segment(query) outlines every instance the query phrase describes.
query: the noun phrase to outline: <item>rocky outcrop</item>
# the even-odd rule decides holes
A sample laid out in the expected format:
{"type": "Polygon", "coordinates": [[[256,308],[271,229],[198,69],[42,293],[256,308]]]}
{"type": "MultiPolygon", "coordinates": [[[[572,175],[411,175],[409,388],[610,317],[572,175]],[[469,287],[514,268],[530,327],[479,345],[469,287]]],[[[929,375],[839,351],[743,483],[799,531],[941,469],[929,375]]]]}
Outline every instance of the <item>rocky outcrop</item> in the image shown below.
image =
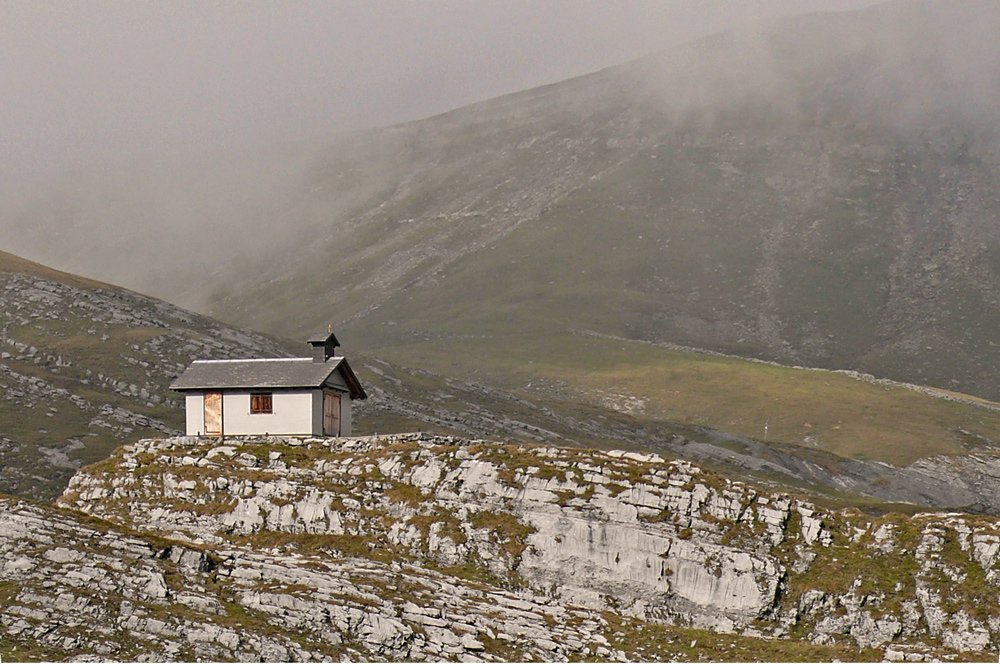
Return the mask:
{"type": "MultiPolygon", "coordinates": [[[[77,474],[60,502],[120,525],[187,542],[189,546],[290,557],[318,555],[324,565],[347,556],[410,570],[438,570],[450,580],[468,579],[511,594],[512,601],[546,602],[550,612],[577,609],[591,616],[629,617],[644,624],[707,629],[723,634],[802,640],[816,644],[859,649],[907,644],[906,656],[993,648],[999,634],[1000,530],[993,519],[964,515],[868,516],[852,511],[830,512],[804,500],[730,481],[689,463],[645,454],[497,444],[415,434],[362,439],[148,439],[120,450],[114,458],[77,474]]],[[[574,656],[599,646],[578,636],[579,648],[546,651],[547,657],[574,656]]],[[[425,656],[429,651],[385,651],[393,656],[425,656]]]]}
{"type": "Polygon", "coordinates": [[[608,623],[598,612],[558,605],[544,596],[493,589],[408,564],[256,552],[246,549],[205,549],[128,533],[94,520],[13,499],[0,499],[0,651],[5,659],[57,659],[83,654],[102,660],[162,661],[225,660],[303,661],[339,659],[451,659],[468,656],[478,659],[566,658],[569,653],[612,655],[605,633],[608,623]]]}
{"type": "Polygon", "coordinates": [[[140,522],[157,533],[216,544],[269,532],[363,537],[413,560],[428,558],[441,565],[480,564],[504,584],[529,586],[575,605],[606,609],[613,605],[642,617],[657,615],[701,625],[745,625],[768,614],[774,606],[782,571],[775,558],[689,535],[706,526],[702,511],[710,499],[708,519],[757,522],[771,540],[780,540],[789,505],[770,506],[770,500],[738,486],[719,496],[699,481],[700,470],[690,464],[632,453],[622,456],[553,448],[510,451],[527,466],[511,468],[504,446],[419,437],[349,441],[278,439],[247,442],[227,439],[220,447],[195,438],[144,441],[129,448],[118,467],[142,472],[141,480],[114,472],[117,477],[77,475],[62,502],[132,527],[140,522]],[[293,461],[302,453],[311,463],[293,461]],[[159,496],[176,505],[166,508],[159,496]],[[149,473],[162,463],[163,473],[149,473]]]}
{"type": "Polygon", "coordinates": [[[991,450],[957,455],[935,455],[922,458],[901,467],[882,462],[843,458],[831,454],[817,457],[819,453],[806,453],[793,447],[778,448],[745,436],[702,428],[690,437],[676,436],[669,440],[643,441],[643,447],[710,465],[731,474],[769,477],[789,485],[804,484],[819,488],[875,498],[892,503],[908,503],[934,509],[946,509],[1000,516],[1000,456],[991,450]]]}

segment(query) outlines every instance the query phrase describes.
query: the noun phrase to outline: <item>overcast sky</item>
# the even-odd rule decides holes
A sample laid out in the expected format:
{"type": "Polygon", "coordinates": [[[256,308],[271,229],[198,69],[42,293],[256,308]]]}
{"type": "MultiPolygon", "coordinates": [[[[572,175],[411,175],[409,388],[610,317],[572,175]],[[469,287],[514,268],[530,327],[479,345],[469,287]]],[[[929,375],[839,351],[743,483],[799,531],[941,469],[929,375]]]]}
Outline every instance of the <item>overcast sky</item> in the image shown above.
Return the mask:
{"type": "Polygon", "coordinates": [[[250,147],[425,117],[472,102],[590,72],[714,32],[784,14],[854,9],[874,4],[872,0],[612,0],[457,1],[453,0],[326,2],[135,2],[94,0],[49,2],[5,0],[0,7],[0,178],[10,183],[24,176],[94,167],[153,155],[250,147]]]}

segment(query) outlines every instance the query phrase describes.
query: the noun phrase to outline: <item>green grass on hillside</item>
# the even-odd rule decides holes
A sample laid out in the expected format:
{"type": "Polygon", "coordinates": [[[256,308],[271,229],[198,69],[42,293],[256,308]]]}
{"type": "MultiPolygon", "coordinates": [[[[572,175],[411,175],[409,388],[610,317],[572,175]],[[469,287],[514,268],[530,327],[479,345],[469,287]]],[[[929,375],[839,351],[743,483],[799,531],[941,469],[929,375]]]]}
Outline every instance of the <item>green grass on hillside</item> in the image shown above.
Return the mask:
{"type": "Polygon", "coordinates": [[[584,399],[599,401],[622,394],[646,400],[644,411],[634,414],[638,419],[696,424],[763,439],[765,423],[768,427],[767,441],[826,451],[844,457],[869,459],[904,465],[927,455],[963,453],[1000,440],[1000,412],[983,407],[936,398],[901,387],[873,384],[838,373],[790,368],[732,358],[671,350],[642,343],[562,334],[558,336],[495,338],[489,344],[497,351],[484,353],[482,338],[427,339],[385,348],[379,351],[393,360],[442,372],[495,381],[508,388],[522,388],[534,378],[560,382],[582,391],[584,399]]]}

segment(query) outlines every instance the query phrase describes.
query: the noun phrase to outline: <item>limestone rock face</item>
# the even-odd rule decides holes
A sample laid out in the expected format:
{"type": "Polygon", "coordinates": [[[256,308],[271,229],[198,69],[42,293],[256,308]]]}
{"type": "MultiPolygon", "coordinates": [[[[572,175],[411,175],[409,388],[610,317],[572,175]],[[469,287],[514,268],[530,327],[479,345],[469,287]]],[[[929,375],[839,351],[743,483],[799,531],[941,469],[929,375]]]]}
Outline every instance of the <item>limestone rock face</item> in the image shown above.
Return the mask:
{"type": "MultiPolygon", "coordinates": [[[[768,540],[783,540],[791,503],[787,500],[772,501],[741,485],[728,485],[723,492],[700,481],[700,469],[684,462],[667,462],[656,456],[610,454],[544,447],[511,450],[526,457],[524,467],[511,467],[502,446],[427,437],[398,437],[384,440],[308,441],[300,453],[279,439],[248,441],[228,438],[222,447],[195,439],[147,440],[125,449],[124,458],[149,466],[141,478],[82,473],[73,479],[63,503],[133,527],[138,524],[162,534],[216,543],[266,532],[369,537],[415,559],[426,557],[441,565],[456,566],[479,560],[489,573],[510,584],[524,584],[571,604],[600,610],[618,607],[640,617],[656,616],[691,625],[747,625],[772,611],[784,568],[772,555],[720,544],[717,523],[743,520],[759,525],[768,540]],[[161,496],[176,506],[165,510],[161,496]]],[[[821,526],[811,521],[806,530],[814,541],[821,526]]]]}
{"type": "Polygon", "coordinates": [[[672,640],[638,638],[649,630],[699,628],[743,638],[795,638],[834,648],[885,648],[887,657],[937,657],[955,651],[982,651],[995,647],[1000,631],[1000,529],[991,519],[955,514],[871,517],[852,511],[830,512],[800,499],[733,482],[686,462],[633,453],[499,444],[414,434],[353,439],[187,438],[148,439],[118,450],[112,459],[79,471],[60,500],[62,521],[82,520],[95,534],[81,540],[65,536],[76,525],[54,525],[39,508],[16,502],[0,504],[0,591],[7,593],[0,637],[20,641],[40,633],[48,653],[77,652],[83,638],[59,627],[70,611],[90,610],[86,621],[131,634],[128,644],[102,640],[106,656],[140,658],[156,651],[170,658],[392,659],[651,658],[672,640]]]}
{"type": "Polygon", "coordinates": [[[598,612],[562,607],[530,592],[489,591],[419,566],[356,559],[260,553],[234,548],[205,549],[136,535],[102,522],[9,498],[0,498],[0,644],[4,657],[58,659],[82,653],[104,660],[148,661],[177,660],[303,661],[347,658],[387,660],[457,658],[476,655],[476,659],[518,659],[518,653],[533,653],[544,659],[566,659],[571,652],[584,653],[609,645],[604,633],[608,623],[598,612]]]}

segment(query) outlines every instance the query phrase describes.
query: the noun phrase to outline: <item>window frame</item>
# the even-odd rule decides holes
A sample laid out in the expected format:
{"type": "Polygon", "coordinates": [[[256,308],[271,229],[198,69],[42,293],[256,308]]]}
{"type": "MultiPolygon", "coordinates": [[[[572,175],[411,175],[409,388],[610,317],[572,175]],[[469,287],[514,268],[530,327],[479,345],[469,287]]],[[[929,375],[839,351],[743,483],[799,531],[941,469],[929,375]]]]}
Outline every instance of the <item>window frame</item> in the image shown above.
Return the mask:
{"type": "Polygon", "coordinates": [[[273,414],[273,392],[255,392],[250,394],[250,415],[264,415],[273,414]]]}

